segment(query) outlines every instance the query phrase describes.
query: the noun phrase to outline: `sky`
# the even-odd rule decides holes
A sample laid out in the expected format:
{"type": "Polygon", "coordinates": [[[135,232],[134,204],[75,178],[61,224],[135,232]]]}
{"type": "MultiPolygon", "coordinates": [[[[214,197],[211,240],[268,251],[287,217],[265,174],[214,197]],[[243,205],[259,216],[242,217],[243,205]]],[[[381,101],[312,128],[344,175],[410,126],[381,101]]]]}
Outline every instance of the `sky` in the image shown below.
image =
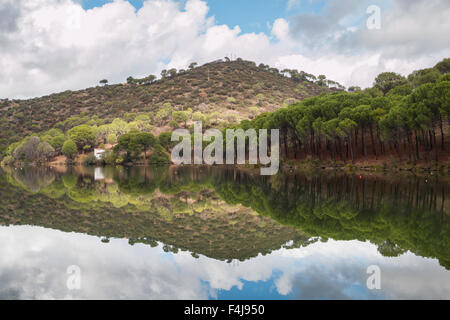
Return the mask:
{"type": "Polygon", "coordinates": [[[184,69],[192,62],[204,63],[226,57],[241,58],[267,64],[281,69],[286,68],[301,70],[317,75],[322,74],[347,86],[357,85],[363,87],[370,87],[378,73],[392,71],[406,75],[415,70],[432,66],[444,58],[450,57],[450,4],[448,0],[214,0],[0,0],[0,98],[29,98],[67,90],[76,90],[97,85],[99,80],[106,78],[111,83],[122,83],[128,76],[139,77],[151,74],[159,75],[162,69],[171,68],[184,69]],[[372,6],[379,8],[379,28],[369,28],[367,23],[378,17],[367,9],[372,6]]]}
{"type": "Polygon", "coordinates": [[[31,226],[1,226],[0,231],[0,298],[6,299],[195,299],[325,299],[450,299],[450,281],[447,270],[435,259],[425,259],[408,252],[395,258],[382,256],[375,245],[368,242],[350,241],[337,241],[317,242],[306,247],[291,249],[281,249],[243,261],[235,260],[231,263],[212,259],[202,255],[196,260],[188,251],[180,251],[176,254],[164,251],[162,242],[155,248],[142,244],[129,245],[127,239],[110,239],[110,243],[102,243],[98,237],[31,226]],[[368,277],[367,268],[370,264],[379,266],[381,274],[381,290],[369,290],[366,285],[368,277]],[[67,290],[68,266],[77,266],[80,271],[80,290],[67,290]]]}

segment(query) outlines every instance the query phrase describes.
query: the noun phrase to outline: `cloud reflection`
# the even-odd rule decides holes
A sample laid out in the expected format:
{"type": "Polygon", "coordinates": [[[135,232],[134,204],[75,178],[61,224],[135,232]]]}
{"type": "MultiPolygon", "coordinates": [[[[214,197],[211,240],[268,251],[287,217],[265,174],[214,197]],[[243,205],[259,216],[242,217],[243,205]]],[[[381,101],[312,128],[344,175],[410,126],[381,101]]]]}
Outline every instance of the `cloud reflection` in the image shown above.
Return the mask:
{"type": "Polygon", "coordinates": [[[262,289],[272,287],[276,289],[264,292],[264,297],[271,299],[276,294],[288,299],[430,299],[450,299],[450,274],[434,259],[426,259],[408,253],[396,258],[381,257],[374,245],[357,241],[337,241],[319,242],[300,249],[281,249],[265,256],[260,255],[244,262],[228,263],[201,256],[196,260],[189,252],[165,253],[161,246],[153,248],[140,244],[130,246],[126,239],[112,239],[110,243],[103,243],[96,237],[73,233],[66,233],[40,227],[22,226],[0,227],[0,299],[211,299],[220,298],[222,291],[246,292],[248,283],[260,285],[262,289]],[[372,264],[380,265],[382,275],[382,289],[377,292],[366,289],[366,268],[372,264]],[[66,270],[71,264],[81,267],[81,290],[69,290],[66,285],[67,277],[66,270]]]}

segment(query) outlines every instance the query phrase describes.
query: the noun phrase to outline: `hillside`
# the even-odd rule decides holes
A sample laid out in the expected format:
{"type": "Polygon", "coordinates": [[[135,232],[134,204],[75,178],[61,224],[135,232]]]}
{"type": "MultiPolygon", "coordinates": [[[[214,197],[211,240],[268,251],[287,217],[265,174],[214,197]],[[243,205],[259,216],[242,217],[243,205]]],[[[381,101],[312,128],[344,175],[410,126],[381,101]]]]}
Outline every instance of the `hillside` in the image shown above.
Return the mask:
{"type": "MultiPolygon", "coordinates": [[[[97,122],[110,122],[115,118],[122,118],[129,114],[133,115],[143,113],[149,114],[153,127],[164,127],[170,122],[170,111],[192,108],[193,112],[199,111],[214,118],[216,122],[228,123],[250,118],[267,111],[273,111],[284,105],[331,90],[319,80],[315,83],[299,77],[288,77],[278,70],[264,65],[257,66],[253,62],[238,60],[239,61],[214,62],[173,73],[168,72],[162,79],[145,84],[128,83],[100,86],[77,91],[69,91],[27,100],[0,100],[0,151],[4,151],[7,145],[21,139],[30,134],[45,131],[72,117],[80,116],[86,119],[102,119],[97,122]],[[168,112],[157,114],[161,110],[167,110],[168,112]]],[[[84,122],[78,119],[70,125],[76,125],[84,122]]],[[[305,74],[315,80],[314,76],[305,74]]],[[[331,80],[329,84],[337,84],[331,80]]]]}

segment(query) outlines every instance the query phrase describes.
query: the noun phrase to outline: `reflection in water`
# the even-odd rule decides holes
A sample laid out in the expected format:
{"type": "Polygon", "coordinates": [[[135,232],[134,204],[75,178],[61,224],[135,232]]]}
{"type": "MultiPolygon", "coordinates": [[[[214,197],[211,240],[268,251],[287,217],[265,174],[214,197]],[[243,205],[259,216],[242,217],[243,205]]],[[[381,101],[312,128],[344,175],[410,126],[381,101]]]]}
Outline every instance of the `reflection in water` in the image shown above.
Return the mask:
{"type": "Polygon", "coordinates": [[[0,230],[0,284],[0,298],[190,298],[194,299],[223,298],[297,299],[302,298],[450,298],[450,243],[448,182],[437,178],[367,176],[336,174],[260,176],[232,169],[208,167],[153,168],[139,167],[130,169],[118,168],[63,168],[56,170],[45,168],[4,169],[0,176],[1,183],[0,230]],[[67,266],[76,264],[83,270],[84,285],[80,291],[68,291],[65,284],[67,266]],[[373,263],[382,269],[382,289],[373,291],[366,288],[366,268],[373,263]]]}

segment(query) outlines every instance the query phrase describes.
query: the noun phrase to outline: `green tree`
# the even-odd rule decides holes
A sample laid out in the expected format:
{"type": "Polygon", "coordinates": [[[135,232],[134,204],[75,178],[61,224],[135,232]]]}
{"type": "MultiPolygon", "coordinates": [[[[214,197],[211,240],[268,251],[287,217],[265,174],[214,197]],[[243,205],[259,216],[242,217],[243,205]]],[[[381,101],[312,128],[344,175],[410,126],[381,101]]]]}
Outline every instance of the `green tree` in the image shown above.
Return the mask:
{"type": "Polygon", "coordinates": [[[115,146],[115,150],[118,151],[125,151],[126,153],[126,160],[133,160],[139,157],[139,156],[143,149],[142,145],[139,142],[137,138],[139,132],[130,132],[120,136],[118,140],[118,144],[115,146]]]}
{"type": "Polygon", "coordinates": [[[53,148],[54,148],[57,153],[61,152],[62,147],[64,143],[66,140],[66,138],[64,134],[60,134],[60,135],[55,136],[51,139],[50,143],[53,148]]]}
{"type": "Polygon", "coordinates": [[[436,64],[435,68],[441,72],[443,74],[445,74],[450,73],[450,58],[446,58],[436,64]]]}
{"type": "Polygon", "coordinates": [[[389,91],[397,86],[406,84],[407,81],[405,77],[404,77],[399,74],[392,72],[386,72],[379,74],[376,78],[373,86],[383,92],[383,94],[385,94],[389,92],[389,91]]]}
{"type": "Polygon", "coordinates": [[[52,157],[53,157],[55,153],[55,149],[47,142],[40,142],[37,148],[39,153],[39,158],[44,160],[48,160],[52,157]]]}
{"type": "Polygon", "coordinates": [[[108,135],[107,140],[108,144],[115,144],[117,142],[117,138],[115,134],[113,133],[112,133],[108,135]]]}
{"type": "Polygon", "coordinates": [[[94,132],[93,128],[87,125],[81,125],[75,127],[68,131],[68,134],[71,140],[76,143],[77,146],[79,150],[88,149],[95,145],[96,141],[96,136],[94,132]]]}
{"type": "Polygon", "coordinates": [[[158,140],[159,144],[167,150],[168,150],[173,146],[173,142],[171,140],[172,133],[170,132],[164,132],[159,135],[158,140]]]}
{"type": "Polygon", "coordinates": [[[144,153],[144,158],[146,161],[146,154],[148,150],[156,145],[157,141],[153,134],[149,133],[142,132],[137,134],[136,135],[136,139],[138,144],[141,145],[142,148],[144,153]]]}
{"type": "Polygon", "coordinates": [[[67,158],[72,159],[74,158],[77,153],[77,146],[74,141],[70,140],[66,140],[63,145],[62,150],[62,152],[67,158]]]}
{"type": "Polygon", "coordinates": [[[348,140],[348,144],[347,144],[350,148],[351,157],[352,159],[352,163],[356,162],[355,161],[355,157],[353,147],[353,138],[352,140],[353,131],[357,126],[356,122],[350,119],[347,118],[339,122],[338,132],[340,132],[340,135],[344,137],[348,140]]]}
{"type": "Polygon", "coordinates": [[[417,70],[412,73],[408,76],[408,80],[414,88],[415,88],[423,84],[436,82],[441,76],[441,74],[437,69],[433,68],[429,68],[427,69],[417,70]]]}
{"type": "Polygon", "coordinates": [[[172,119],[178,123],[184,123],[184,127],[187,127],[187,121],[188,121],[190,116],[189,112],[185,111],[173,111],[172,114],[172,119]]]}

